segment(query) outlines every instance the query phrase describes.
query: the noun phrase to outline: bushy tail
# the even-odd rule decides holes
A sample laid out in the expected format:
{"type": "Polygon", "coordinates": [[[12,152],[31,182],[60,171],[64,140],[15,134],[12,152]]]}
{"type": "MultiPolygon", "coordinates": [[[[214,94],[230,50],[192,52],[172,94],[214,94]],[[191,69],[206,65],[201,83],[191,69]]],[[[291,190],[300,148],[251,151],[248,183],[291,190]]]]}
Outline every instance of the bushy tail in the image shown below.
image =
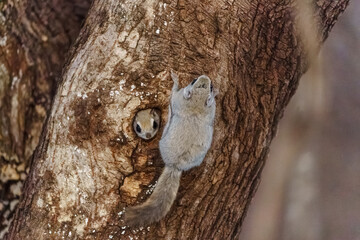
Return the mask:
{"type": "Polygon", "coordinates": [[[165,216],[170,209],[176,197],[179,186],[180,179],[181,175],[181,171],[170,167],[165,166],[165,167],[151,196],[141,205],[127,208],[125,212],[125,224],[129,226],[142,226],[158,221],[165,216]]]}

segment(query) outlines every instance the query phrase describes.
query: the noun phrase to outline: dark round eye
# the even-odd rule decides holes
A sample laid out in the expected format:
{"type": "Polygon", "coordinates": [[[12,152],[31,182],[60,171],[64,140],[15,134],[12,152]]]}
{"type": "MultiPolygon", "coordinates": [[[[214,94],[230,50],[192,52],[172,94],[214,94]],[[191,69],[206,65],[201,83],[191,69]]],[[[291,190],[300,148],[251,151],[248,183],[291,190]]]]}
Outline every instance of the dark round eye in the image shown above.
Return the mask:
{"type": "Polygon", "coordinates": [[[142,130],[140,126],[139,125],[138,123],[136,126],[136,131],[139,133],[141,133],[142,130]]]}
{"type": "Polygon", "coordinates": [[[197,80],[197,78],[195,78],[191,83],[192,86],[197,80]]]}
{"type": "Polygon", "coordinates": [[[155,120],[153,123],[153,129],[156,129],[158,126],[158,124],[155,120]]]}

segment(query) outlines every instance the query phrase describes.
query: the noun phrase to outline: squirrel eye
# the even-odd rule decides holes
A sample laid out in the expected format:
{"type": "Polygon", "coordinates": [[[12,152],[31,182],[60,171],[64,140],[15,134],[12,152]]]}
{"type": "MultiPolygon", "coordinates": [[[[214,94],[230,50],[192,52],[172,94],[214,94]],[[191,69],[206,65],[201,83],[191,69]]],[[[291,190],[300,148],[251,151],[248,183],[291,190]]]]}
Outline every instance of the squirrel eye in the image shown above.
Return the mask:
{"type": "Polygon", "coordinates": [[[141,133],[142,130],[140,126],[139,125],[138,123],[136,126],[136,131],[139,133],[141,133]]]}
{"type": "Polygon", "coordinates": [[[153,129],[156,129],[158,126],[158,124],[155,120],[153,123],[153,129]]]}
{"type": "Polygon", "coordinates": [[[197,80],[197,78],[195,78],[191,83],[192,86],[197,80]]]}

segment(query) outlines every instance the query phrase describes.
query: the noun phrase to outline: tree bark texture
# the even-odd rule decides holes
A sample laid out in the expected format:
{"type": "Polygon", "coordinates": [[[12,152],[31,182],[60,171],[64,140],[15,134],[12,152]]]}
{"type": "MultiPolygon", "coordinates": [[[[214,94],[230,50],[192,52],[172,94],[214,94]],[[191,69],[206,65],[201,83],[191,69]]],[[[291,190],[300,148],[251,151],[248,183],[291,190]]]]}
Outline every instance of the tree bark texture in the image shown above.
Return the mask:
{"type": "MultiPolygon", "coordinates": [[[[24,189],[25,193],[10,229],[7,239],[229,239],[237,239],[246,211],[258,185],[261,171],[280,117],[307,65],[302,43],[295,25],[295,4],[291,1],[212,1],[188,0],[170,1],[134,0],[130,1],[96,0],[93,4],[64,71],[42,138],[35,154],[29,175],[24,189]],[[162,123],[166,122],[167,110],[172,83],[169,75],[171,68],[179,74],[182,87],[201,74],[207,74],[221,91],[217,101],[217,111],[213,144],[202,165],[185,173],[181,180],[178,196],[169,214],[161,222],[138,229],[130,229],[121,222],[124,207],[141,203],[147,198],[163,167],[158,148],[161,131],[152,141],[144,141],[138,138],[132,128],[133,117],[139,109],[156,108],[162,112],[162,123]]],[[[333,1],[318,0],[316,4],[315,19],[319,25],[323,41],[339,15],[349,2],[345,0],[333,1]]]]}
{"type": "Polygon", "coordinates": [[[4,1],[0,3],[0,54],[0,181],[0,239],[3,235],[4,230],[7,226],[20,196],[22,183],[26,176],[28,161],[38,143],[43,124],[51,105],[52,97],[55,91],[56,81],[61,71],[69,46],[79,34],[81,23],[90,5],[90,0],[62,1],[54,0],[48,1],[28,0],[22,1],[4,1]]]}

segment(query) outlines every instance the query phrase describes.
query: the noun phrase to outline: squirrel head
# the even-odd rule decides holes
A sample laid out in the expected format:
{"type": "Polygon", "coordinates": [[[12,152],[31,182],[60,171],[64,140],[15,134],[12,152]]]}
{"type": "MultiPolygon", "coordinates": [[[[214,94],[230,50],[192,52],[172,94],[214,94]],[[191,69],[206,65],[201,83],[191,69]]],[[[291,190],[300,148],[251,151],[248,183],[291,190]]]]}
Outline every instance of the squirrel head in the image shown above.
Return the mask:
{"type": "Polygon", "coordinates": [[[138,112],[135,117],[133,123],[133,128],[137,135],[143,139],[148,140],[154,137],[158,131],[160,123],[160,112],[155,109],[146,109],[138,112]]]}
{"type": "Polygon", "coordinates": [[[184,88],[182,93],[184,99],[184,103],[190,110],[194,110],[194,112],[199,113],[204,112],[204,113],[212,111],[212,108],[215,108],[215,99],[214,99],[217,94],[217,90],[213,88],[212,82],[209,77],[205,75],[202,75],[192,81],[188,86],[184,88]]]}

